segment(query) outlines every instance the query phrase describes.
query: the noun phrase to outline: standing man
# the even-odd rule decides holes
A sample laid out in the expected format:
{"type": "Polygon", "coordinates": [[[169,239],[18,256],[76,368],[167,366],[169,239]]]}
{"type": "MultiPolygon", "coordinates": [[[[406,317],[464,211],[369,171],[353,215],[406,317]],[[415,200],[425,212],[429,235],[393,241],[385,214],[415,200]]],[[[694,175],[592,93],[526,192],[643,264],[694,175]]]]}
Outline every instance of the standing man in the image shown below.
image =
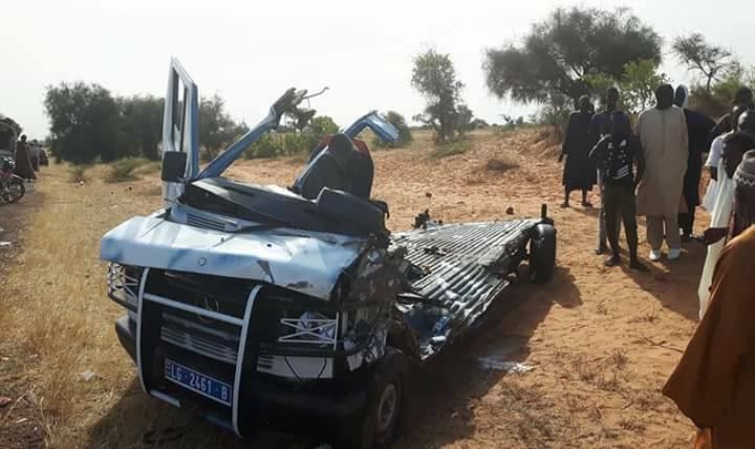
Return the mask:
{"type": "Polygon", "coordinates": [[[710,309],[704,316],[679,363],[663,390],[663,394],[673,400],[682,412],[695,424],[699,431],[695,446],[718,449],[737,448],[751,448],[755,439],[755,341],[755,327],[751,324],[755,311],[751,282],[755,277],[755,266],[752,262],[752,256],[755,252],[755,158],[755,152],[749,151],[734,175],[737,224],[734,228],[734,238],[725,248],[716,266],[711,289],[710,309]]]}
{"type": "Polygon", "coordinates": [[[735,173],[745,153],[749,150],[755,148],[755,112],[749,111],[740,116],[740,121],[737,132],[727,134],[723,147],[723,154],[718,166],[718,185],[714,206],[712,210],[710,226],[703,237],[708,248],[705,262],[698,289],[698,293],[700,304],[699,314],[701,319],[705,312],[710,295],[710,287],[714,273],[714,269],[726,242],[725,238],[729,229],[733,209],[735,185],[734,180],[735,173]]]}
{"type": "Polygon", "coordinates": [[[747,110],[738,106],[734,106],[731,113],[728,116],[731,122],[731,131],[722,134],[713,139],[705,164],[711,178],[703,203],[703,207],[710,213],[712,213],[719,186],[718,179],[718,166],[723,154],[723,141],[732,133],[737,130],[739,117],[747,110]]]}
{"type": "Polygon", "coordinates": [[[30,156],[32,167],[35,172],[39,172],[41,145],[35,140],[33,140],[30,145],[30,156]]]}
{"type": "Polygon", "coordinates": [[[682,233],[682,243],[690,240],[693,232],[696,207],[700,204],[699,190],[702,168],[702,156],[710,146],[709,135],[715,123],[704,115],[687,108],[689,92],[686,86],[680,85],[676,90],[674,104],[684,111],[688,134],[688,152],[687,169],[684,180],[683,194],[687,210],[679,214],[678,220],[682,233]]]}
{"type": "Polygon", "coordinates": [[[643,272],[648,269],[638,260],[638,244],[636,216],[635,190],[644,173],[644,164],[643,153],[636,138],[633,134],[628,116],[620,111],[614,111],[611,115],[612,132],[601,139],[591,152],[590,158],[595,160],[602,173],[602,188],[604,200],[603,206],[606,211],[606,222],[607,236],[613,253],[605,261],[605,265],[611,267],[619,265],[621,261],[619,247],[619,226],[613,221],[622,218],[626,233],[630,259],[629,267],[643,272]],[[637,162],[637,172],[636,177],[633,165],[637,162]]]}
{"type": "Polygon", "coordinates": [[[27,142],[27,135],[22,135],[20,140],[16,145],[16,161],[15,174],[26,180],[37,180],[37,175],[32,166],[29,146],[27,142]]]}
{"type": "Polygon", "coordinates": [[[582,190],[582,207],[593,207],[587,200],[587,192],[591,190],[595,182],[596,172],[595,167],[588,157],[592,146],[590,131],[590,125],[594,110],[588,96],[581,96],[577,104],[578,110],[570,115],[565,138],[562,147],[562,151],[559,157],[559,163],[566,157],[562,181],[565,192],[564,202],[560,207],[565,208],[569,207],[569,200],[570,192],[574,190],[582,190]]]}
{"type": "MultiPolygon", "coordinates": [[[[734,107],[738,107],[743,110],[755,108],[755,101],[753,101],[753,93],[747,86],[741,86],[738,89],[732,102],[734,107]]],[[[725,133],[736,130],[737,126],[737,121],[732,119],[733,114],[729,113],[722,117],[711,131],[710,138],[712,140],[725,133]]]]}
{"type": "MultiPolygon", "coordinates": [[[[610,133],[610,117],[613,112],[616,111],[619,99],[619,91],[616,87],[611,87],[606,90],[603,102],[605,109],[602,113],[594,115],[590,124],[591,148],[602,138],[610,133]]],[[[603,195],[601,173],[599,169],[596,174],[601,196],[601,206],[598,216],[598,243],[594,253],[601,255],[605,253],[607,249],[607,241],[605,211],[603,207],[603,195]]],[[[617,221],[617,235],[620,231],[620,220],[617,221]]]]}
{"type": "Polygon", "coordinates": [[[681,237],[679,232],[678,215],[682,201],[683,182],[687,170],[688,150],[688,136],[685,116],[682,110],[674,105],[674,90],[671,85],[665,84],[656,89],[656,106],[641,113],[636,126],[636,132],[644,152],[646,171],[637,191],[637,211],[638,215],[647,217],[647,239],[651,247],[650,261],[658,261],[662,258],[661,247],[665,236],[669,249],[668,256],[669,260],[677,260],[681,254],[681,237]]]}
{"type": "MultiPolygon", "coordinates": [[[[719,135],[712,140],[711,146],[705,163],[705,167],[708,168],[710,175],[713,180],[716,180],[718,163],[722,155],[723,139],[729,134],[736,131],[738,126],[738,122],[740,115],[744,113],[747,109],[740,106],[734,106],[731,112],[724,117],[726,119],[730,122],[730,126],[729,130],[719,135]]],[[[712,130],[711,135],[716,134],[712,130]]]]}

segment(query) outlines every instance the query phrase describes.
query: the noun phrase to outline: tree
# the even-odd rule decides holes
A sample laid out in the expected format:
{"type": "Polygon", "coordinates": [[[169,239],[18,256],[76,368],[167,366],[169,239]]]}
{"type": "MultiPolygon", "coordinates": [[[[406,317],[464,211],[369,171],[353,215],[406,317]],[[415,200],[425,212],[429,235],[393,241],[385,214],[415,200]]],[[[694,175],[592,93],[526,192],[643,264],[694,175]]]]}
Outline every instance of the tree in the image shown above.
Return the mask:
{"type": "Polygon", "coordinates": [[[330,116],[318,116],[311,119],[306,127],[306,131],[308,131],[315,135],[318,139],[326,135],[338,133],[339,127],[330,116]]]}
{"type": "Polygon", "coordinates": [[[381,114],[382,118],[393,125],[399,131],[399,136],[397,142],[387,144],[377,137],[373,138],[373,146],[378,147],[385,147],[398,148],[406,146],[413,141],[412,133],[403,115],[395,111],[388,111],[384,114],[381,114]]]}
{"type": "Polygon", "coordinates": [[[491,125],[487,123],[484,119],[476,118],[475,118],[471,123],[470,125],[472,129],[485,129],[490,127],[491,125]]]}
{"type": "Polygon", "coordinates": [[[712,82],[709,90],[704,85],[693,85],[691,88],[689,103],[691,108],[712,117],[719,117],[731,111],[733,99],[737,90],[742,86],[750,86],[755,85],[755,69],[738,66],[730,70],[717,81],[712,82]]]}
{"type": "Polygon", "coordinates": [[[117,98],[120,112],[120,129],[118,149],[119,157],[130,156],[142,156],[151,160],[158,160],[158,147],[162,137],[162,123],[164,104],[164,100],[150,95],[117,98]]]}
{"type": "Polygon", "coordinates": [[[544,125],[552,129],[551,137],[558,141],[562,141],[565,136],[565,130],[570,114],[573,109],[573,106],[566,96],[554,96],[550,103],[545,104],[537,113],[532,116],[532,121],[539,124],[544,125]]]}
{"type": "MultiPolygon", "coordinates": [[[[162,127],[164,100],[150,95],[113,98],[108,90],[98,85],[79,82],[72,84],[61,83],[57,86],[48,86],[45,101],[46,112],[51,121],[50,138],[51,153],[59,160],[80,163],[89,163],[99,159],[106,163],[122,157],[144,157],[154,160],[159,158],[158,151],[162,136],[162,127]]],[[[238,124],[225,112],[223,99],[217,95],[201,101],[199,111],[199,142],[205,149],[205,156],[213,157],[224,147],[231,143],[248,129],[244,123],[238,124]]]]}
{"type": "MultiPolygon", "coordinates": [[[[513,130],[518,128],[524,125],[525,121],[524,117],[522,116],[517,117],[511,116],[507,114],[501,114],[501,119],[502,117],[504,123],[500,126],[504,130],[513,130]]],[[[543,118],[541,117],[534,117],[537,118],[543,118]]]]}
{"type": "Polygon", "coordinates": [[[654,104],[655,100],[655,91],[661,85],[669,82],[668,77],[663,73],[657,71],[655,62],[646,60],[628,62],[624,67],[623,73],[617,77],[612,77],[606,74],[597,74],[586,77],[586,81],[598,91],[603,92],[609,87],[614,86],[621,92],[619,108],[631,114],[635,115],[654,104]]]}
{"type": "Polygon", "coordinates": [[[656,69],[656,64],[652,61],[645,60],[643,61],[633,61],[626,64],[619,84],[622,94],[622,100],[626,111],[630,113],[637,114],[650,107],[655,103],[655,92],[660,85],[666,84],[670,81],[665,73],[658,73],[656,69]]]}
{"type": "Polygon", "coordinates": [[[225,111],[225,102],[218,94],[214,94],[211,98],[201,100],[199,108],[199,137],[200,145],[205,148],[205,155],[206,159],[211,159],[218,155],[220,150],[231,144],[243,132],[240,128],[225,111]]]}
{"type": "Polygon", "coordinates": [[[708,43],[703,35],[699,33],[693,33],[687,36],[677,37],[674,41],[672,49],[677,58],[682,62],[687,65],[690,70],[698,72],[705,78],[705,91],[711,93],[711,86],[713,81],[720,81],[722,77],[728,72],[735,70],[740,66],[734,58],[731,52],[721,47],[713,45],[708,43]]]}
{"type": "Polygon", "coordinates": [[[57,86],[47,86],[45,106],[50,122],[51,152],[57,159],[77,163],[92,163],[99,157],[104,162],[109,162],[117,158],[117,138],[119,131],[120,118],[118,104],[108,90],[96,84],[88,84],[79,82],[72,84],[62,83],[57,86]]]}
{"type": "Polygon", "coordinates": [[[520,46],[510,44],[501,49],[488,49],[483,68],[486,74],[486,83],[490,91],[500,98],[508,96],[514,101],[526,103],[532,102],[553,104],[564,100],[555,97],[565,97],[574,101],[592,90],[586,76],[604,74],[615,78],[621,76],[627,63],[640,60],[650,61],[656,66],[661,62],[661,38],[652,28],[641,21],[627,9],[608,11],[593,8],[585,9],[574,7],[570,9],[557,8],[547,20],[534,25],[530,33],[520,46]]]}
{"type": "Polygon", "coordinates": [[[461,137],[468,131],[474,129],[472,125],[473,113],[465,104],[461,104],[457,106],[455,117],[455,126],[456,130],[461,137]]]}
{"type": "Polygon", "coordinates": [[[448,54],[441,54],[432,49],[415,57],[411,84],[426,98],[427,104],[424,113],[414,117],[436,130],[438,141],[443,142],[452,137],[456,118],[456,104],[459,99],[460,90],[464,87],[463,83],[457,79],[456,71],[448,54]]]}

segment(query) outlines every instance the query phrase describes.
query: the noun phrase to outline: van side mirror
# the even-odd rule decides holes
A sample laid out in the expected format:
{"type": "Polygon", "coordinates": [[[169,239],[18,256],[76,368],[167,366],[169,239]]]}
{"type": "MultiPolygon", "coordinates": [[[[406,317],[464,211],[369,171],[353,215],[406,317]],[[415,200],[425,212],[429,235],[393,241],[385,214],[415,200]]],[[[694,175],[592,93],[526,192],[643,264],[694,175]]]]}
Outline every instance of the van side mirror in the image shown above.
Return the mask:
{"type": "Polygon", "coordinates": [[[166,151],[163,155],[161,178],[162,182],[169,182],[180,183],[184,181],[185,174],[186,170],[187,156],[186,152],[174,151],[166,151]]]}

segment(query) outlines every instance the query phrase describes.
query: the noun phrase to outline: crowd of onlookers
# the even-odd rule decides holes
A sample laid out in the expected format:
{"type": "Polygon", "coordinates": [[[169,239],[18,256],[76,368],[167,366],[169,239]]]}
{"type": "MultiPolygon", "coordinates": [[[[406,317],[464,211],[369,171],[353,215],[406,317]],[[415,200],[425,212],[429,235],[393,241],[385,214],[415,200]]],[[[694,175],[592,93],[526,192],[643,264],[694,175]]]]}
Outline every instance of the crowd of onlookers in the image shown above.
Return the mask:
{"type": "Polygon", "coordinates": [[[604,260],[607,267],[620,264],[619,232],[621,223],[625,226],[631,268],[641,271],[649,270],[639,259],[636,216],[645,216],[650,261],[661,261],[664,239],[668,247],[667,259],[674,260],[681,256],[683,242],[698,241],[708,246],[698,288],[700,323],[679,364],[664,388],[665,393],[699,428],[695,448],[755,448],[755,327],[749,319],[755,318],[755,294],[748,283],[755,278],[755,107],[751,90],[743,86],[736,92],[731,112],[716,121],[688,108],[688,90],[683,86],[662,85],[657,89],[655,106],[640,113],[633,129],[627,114],[618,110],[619,91],[612,88],[605,93],[603,113],[595,114],[589,98],[583,96],[578,103],[578,111],[571,114],[560,160],[566,158],[563,181],[565,192],[563,207],[569,207],[569,192],[581,189],[583,206],[588,208],[587,193],[597,182],[601,196],[596,253],[602,254],[610,247],[610,255],[604,260]],[[710,215],[710,225],[701,236],[693,236],[695,209],[701,204],[710,215]],[[709,170],[711,179],[703,198],[699,195],[703,166],[709,170]]]}

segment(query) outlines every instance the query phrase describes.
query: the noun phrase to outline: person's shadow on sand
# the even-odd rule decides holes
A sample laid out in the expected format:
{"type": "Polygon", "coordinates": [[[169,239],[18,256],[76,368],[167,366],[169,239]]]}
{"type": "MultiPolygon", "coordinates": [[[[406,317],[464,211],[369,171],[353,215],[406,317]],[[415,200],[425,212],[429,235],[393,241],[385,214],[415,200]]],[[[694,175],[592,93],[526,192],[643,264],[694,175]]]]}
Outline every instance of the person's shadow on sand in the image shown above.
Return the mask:
{"type": "MultiPolygon", "coordinates": [[[[644,264],[648,267],[648,272],[639,272],[622,266],[626,274],[643,290],[649,293],[664,307],[690,320],[697,321],[699,311],[698,284],[707,252],[707,248],[704,244],[693,241],[686,244],[681,258],[675,261],[664,259],[655,264],[643,259],[644,264]]],[[[647,250],[647,246],[640,244],[640,257],[642,257],[642,251],[647,250]]]]}

